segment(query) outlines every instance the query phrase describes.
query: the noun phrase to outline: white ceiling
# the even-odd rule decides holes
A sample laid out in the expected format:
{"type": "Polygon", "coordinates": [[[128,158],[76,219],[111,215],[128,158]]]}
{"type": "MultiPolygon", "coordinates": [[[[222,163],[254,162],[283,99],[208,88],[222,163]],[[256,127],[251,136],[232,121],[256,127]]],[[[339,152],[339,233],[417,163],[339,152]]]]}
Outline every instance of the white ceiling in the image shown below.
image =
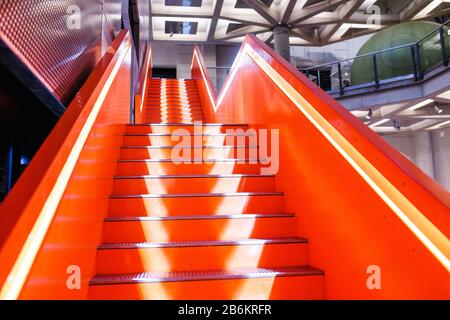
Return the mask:
{"type": "Polygon", "coordinates": [[[273,34],[271,30],[275,25],[282,24],[289,26],[291,33],[291,45],[320,46],[376,31],[392,24],[414,19],[422,19],[448,12],[450,5],[450,0],[240,0],[240,6],[236,8],[237,0],[179,0],[178,3],[185,6],[166,5],[166,0],[151,0],[152,40],[209,42],[214,43],[241,42],[246,33],[255,34],[262,40],[268,43],[273,43],[273,34]],[[197,22],[197,34],[188,34],[166,33],[166,21],[189,22],[197,22]],[[187,6],[193,1],[199,1],[201,6],[187,6]],[[234,24],[235,30],[228,30],[230,24],[234,24]],[[242,8],[242,4],[248,8],[242,8]]]}

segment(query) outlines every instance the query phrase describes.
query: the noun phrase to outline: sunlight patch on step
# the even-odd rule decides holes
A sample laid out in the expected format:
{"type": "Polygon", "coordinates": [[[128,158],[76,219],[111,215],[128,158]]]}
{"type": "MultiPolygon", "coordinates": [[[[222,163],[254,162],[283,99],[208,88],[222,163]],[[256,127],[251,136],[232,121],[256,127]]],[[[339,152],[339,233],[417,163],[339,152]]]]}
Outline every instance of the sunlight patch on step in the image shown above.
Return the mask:
{"type": "Polygon", "coordinates": [[[166,289],[166,287],[167,283],[162,282],[160,283],[152,283],[151,286],[147,286],[144,284],[139,284],[138,288],[139,292],[139,298],[142,300],[173,300],[174,298],[166,289]]]}
{"type": "Polygon", "coordinates": [[[250,299],[255,300],[270,300],[272,290],[276,277],[268,278],[258,279],[258,283],[251,279],[247,279],[240,282],[242,284],[239,289],[237,289],[232,299],[237,300],[246,300],[250,299]]]}
{"type": "MultiPolygon", "coordinates": [[[[232,192],[237,192],[241,183],[242,178],[236,179],[228,179],[224,178],[226,179],[218,179],[218,181],[213,188],[212,187],[211,193],[232,192]]],[[[239,209],[238,207],[237,210],[239,209]]]]}

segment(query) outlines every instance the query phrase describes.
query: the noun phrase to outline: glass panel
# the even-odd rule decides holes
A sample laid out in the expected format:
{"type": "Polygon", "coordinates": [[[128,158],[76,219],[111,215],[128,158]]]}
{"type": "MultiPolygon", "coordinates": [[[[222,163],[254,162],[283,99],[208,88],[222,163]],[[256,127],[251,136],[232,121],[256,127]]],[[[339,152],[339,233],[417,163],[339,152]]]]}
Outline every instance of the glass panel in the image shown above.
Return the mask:
{"type": "MultiPolygon", "coordinates": [[[[363,57],[356,57],[353,61],[352,65],[348,68],[350,76],[348,76],[348,80],[351,86],[373,83],[375,79],[373,64],[373,60],[372,56],[365,56],[363,57]]],[[[344,74],[345,76],[345,71],[344,74]]]]}
{"type": "Polygon", "coordinates": [[[378,73],[380,81],[386,80],[413,74],[414,72],[414,66],[413,61],[412,50],[410,46],[408,46],[381,53],[377,57],[378,73]]]}
{"type": "Polygon", "coordinates": [[[422,71],[429,71],[434,68],[442,64],[443,60],[442,59],[442,51],[440,37],[440,33],[436,32],[421,42],[420,46],[422,71]]]}

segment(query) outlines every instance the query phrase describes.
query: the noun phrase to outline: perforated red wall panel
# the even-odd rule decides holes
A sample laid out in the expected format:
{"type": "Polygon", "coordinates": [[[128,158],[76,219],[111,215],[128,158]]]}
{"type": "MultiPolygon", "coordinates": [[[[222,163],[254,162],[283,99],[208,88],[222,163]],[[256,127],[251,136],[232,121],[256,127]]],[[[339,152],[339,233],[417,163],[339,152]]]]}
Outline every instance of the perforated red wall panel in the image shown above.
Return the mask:
{"type": "MultiPolygon", "coordinates": [[[[66,104],[91,71],[101,57],[102,23],[101,0],[0,0],[0,38],[41,80],[54,95],[66,104]],[[75,18],[79,7],[79,28],[74,26],[73,22],[75,18]]],[[[114,29],[121,25],[117,21],[118,16],[120,21],[121,7],[119,0],[108,0],[103,12],[108,11],[110,27],[114,29]]]]}

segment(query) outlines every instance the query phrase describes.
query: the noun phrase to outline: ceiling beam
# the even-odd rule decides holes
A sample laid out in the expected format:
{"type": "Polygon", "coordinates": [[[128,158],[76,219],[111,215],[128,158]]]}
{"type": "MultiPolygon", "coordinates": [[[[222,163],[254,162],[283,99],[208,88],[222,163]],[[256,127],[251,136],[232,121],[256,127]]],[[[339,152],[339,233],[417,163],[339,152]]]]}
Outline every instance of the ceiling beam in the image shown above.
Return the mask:
{"type": "Polygon", "coordinates": [[[426,119],[418,123],[412,125],[407,128],[411,131],[414,131],[425,130],[429,128],[444,122],[446,122],[441,120],[443,119],[426,119]]]}
{"type": "Polygon", "coordinates": [[[295,16],[291,16],[290,19],[289,24],[295,25],[303,21],[313,17],[322,12],[323,12],[336,5],[339,5],[349,1],[347,0],[328,0],[330,1],[325,1],[320,3],[309,6],[300,10],[295,16]]]}
{"type": "Polygon", "coordinates": [[[401,21],[406,21],[411,19],[427,5],[428,5],[429,1],[430,0],[413,0],[400,12],[399,16],[401,21]]]}
{"type": "Polygon", "coordinates": [[[297,0],[289,0],[289,2],[283,15],[281,21],[282,24],[287,24],[297,3],[297,0]]]}
{"type": "Polygon", "coordinates": [[[266,44],[270,45],[274,39],[274,37],[273,32],[265,42],[266,44]]]}
{"type": "Polygon", "coordinates": [[[238,29],[228,33],[221,37],[215,39],[221,41],[228,40],[241,37],[251,33],[252,34],[257,34],[266,32],[270,32],[270,29],[263,29],[259,27],[253,26],[245,26],[245,27],[238,29]]]}
{"type": "Polygon", "coordinates": [[[278,24],[278,22],[270,13],[267,7],[264,6],[260,1],[256,0],[241,0],[254,10],[261,16],[271,24],[274,25],[278,24]]]}
{"type": "Polygon", "coordinates": [[[290,34],[298,37],[310,43],[311,44],[317,45],[318,43],[317,38],[307,33],[301,29],[299,28],[294,28],[290,30],[290,34]]]}
{"type": "Polygon", "coordinates": [[[365,0],[350,0],[339,9],[339,14],[341,19],[339,23],[333,25],[329,25],[325,27],[321,30],[320,37],[320,41],[323,43],[327,43],[340,28],[343,24],[348,22],[348,21],[352,16],[361,6],[365,0]]]}
{"type": "Polygon", "coordinates": [[[269,24],[262,23],[253,21],[247,20],[231,17],[221,15],[219,18],[219,19],[231,21],[238,23],[249,25],[253,25],[262,27],[266,28],[270,28],[273,27],[269,24]]]}
{"type": "Polygon", "coordinates": [[[223,6],[224,0],[217,0],[212,19],[210,24],[209,33],[208,31],[207,41],[213,41],[214,39],[215,34],[219,17],[223,6]]]}

